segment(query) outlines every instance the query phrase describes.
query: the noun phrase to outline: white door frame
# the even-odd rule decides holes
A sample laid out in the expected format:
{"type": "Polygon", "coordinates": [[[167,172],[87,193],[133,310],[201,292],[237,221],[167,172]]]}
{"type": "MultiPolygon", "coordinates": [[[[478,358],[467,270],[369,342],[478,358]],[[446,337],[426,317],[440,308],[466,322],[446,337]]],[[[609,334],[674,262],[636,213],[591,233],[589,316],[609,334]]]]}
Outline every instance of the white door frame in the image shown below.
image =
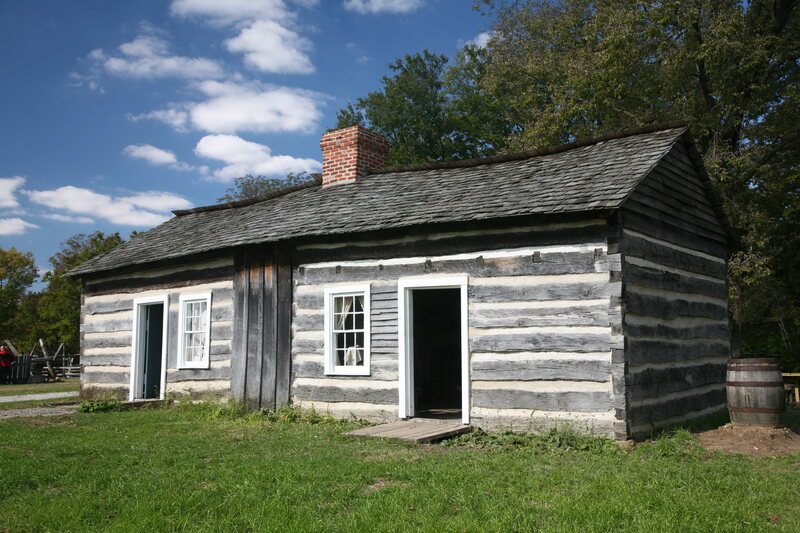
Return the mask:
{"type": "Polygon", "coordinates": [[[159,399],[165,399],[165,395],[167,360],[167,338],[169,315],[168,295],[161,295],[133,299],[132,347],[129,397],[130,401],[142,399],[140,390],[142,385],[144,362],[143,358],[144,346],[144,313],[146,305],[163,304],[163,316],[161,358],[161,376],[159,394],[159,399]]]}
{"type": "Polygon", "coordinates": [[[413,298],[412,291],[416,289],[436,289],[455,288],[460,289],[460,308],[462,404],[462,423],[469,424],[470,416],[470,380],[468,320],[468,276],[417,277],[400,278],[398,282],[398,319],[399,369],[399,418],[405,419],[415,416],[413,381],[413,298]]]}

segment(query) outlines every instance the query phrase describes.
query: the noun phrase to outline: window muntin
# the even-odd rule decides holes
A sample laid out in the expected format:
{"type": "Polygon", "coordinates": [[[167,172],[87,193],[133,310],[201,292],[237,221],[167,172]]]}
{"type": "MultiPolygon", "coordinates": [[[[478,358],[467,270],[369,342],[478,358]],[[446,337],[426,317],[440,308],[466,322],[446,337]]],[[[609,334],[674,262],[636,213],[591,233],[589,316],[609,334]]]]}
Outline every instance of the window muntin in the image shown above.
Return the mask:
{"type": "Polygon", "coordinates": [[[326,374],[355,375],[369,375],[369,285],[363,286],[326,289],[325,308],[325,332],[326,374]]]}
{"type": "Polygon", "coordinates": [[[180,323],[179,342],[179,368],[209,368],[210,324],[211,294],[201,294],[199,295],[182,295],[180,299],[180,314],[179,319],[180,323]]]}

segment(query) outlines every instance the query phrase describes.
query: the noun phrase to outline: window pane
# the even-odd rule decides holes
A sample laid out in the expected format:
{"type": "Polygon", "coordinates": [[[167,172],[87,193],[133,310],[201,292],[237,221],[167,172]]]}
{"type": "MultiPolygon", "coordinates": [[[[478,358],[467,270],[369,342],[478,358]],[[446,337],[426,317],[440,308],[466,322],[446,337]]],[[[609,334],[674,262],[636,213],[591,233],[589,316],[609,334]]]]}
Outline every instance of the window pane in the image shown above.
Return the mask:
{"type": "Polygon", "coordinates": [[[364,315],[363,313],[359,313],[354,316],[355,320],[354,321],[355,329],[364,329],[364,315]]]}
{"type": "Polygon", "coordinates": [[[355,306],[354,311],[359,312],[363,312],[364,308],[363,310],[364,296],[361,295],[353,297],[355,301],[355,306]]]}
{"type": "Polygon", "coordinates": [[[359,348],[363,348],[364,346],[364,333],[360,332],[359,333],[355,333],[355,346],[359,348]]]}

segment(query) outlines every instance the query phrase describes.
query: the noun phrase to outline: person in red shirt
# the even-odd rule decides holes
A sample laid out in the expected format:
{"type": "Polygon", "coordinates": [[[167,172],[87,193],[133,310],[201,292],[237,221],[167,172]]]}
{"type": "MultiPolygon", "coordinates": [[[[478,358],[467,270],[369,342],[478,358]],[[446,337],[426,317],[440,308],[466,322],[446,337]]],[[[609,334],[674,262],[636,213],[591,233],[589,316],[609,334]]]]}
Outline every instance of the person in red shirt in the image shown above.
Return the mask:
{"type": "Polygon", "coordinates": [[[11,365],[17,357],[4,345],[0,345],[0,384],[11,384],[11,365]]]}

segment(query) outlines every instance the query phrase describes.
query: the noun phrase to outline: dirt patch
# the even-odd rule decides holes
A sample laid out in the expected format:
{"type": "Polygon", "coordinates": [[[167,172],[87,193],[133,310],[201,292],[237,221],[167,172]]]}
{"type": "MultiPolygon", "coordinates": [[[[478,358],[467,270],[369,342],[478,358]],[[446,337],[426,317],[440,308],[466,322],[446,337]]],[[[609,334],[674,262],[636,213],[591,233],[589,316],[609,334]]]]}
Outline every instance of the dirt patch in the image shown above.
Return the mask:
{"type": "Polygon", "coordinates": [[[4,410],[0,411],[0,419],[23,417],[56,416],[71,414],[77,411],[78,407],[77,405],[66,405],[59,407],[39,407],[4,410]]]}
{"type": "Polygon", "coordinates": [[[782,456],[800,452],[800,434],[789,428],[775,428],[760,426],[746,426],[729,423],[716,429],[699,433],[698,437],[703,446],[710,451],[720,451],[726,453],[748,455],[754,457],[782,456]]]}
{"type": "Polygon", "coordinates": [[[377,492],[386,488],[394,486],[407,488],[412,486],[410,483],[390,480],[380,477],[374,478],[374,483],[365,487],[364,491],[367,493],[377,492]]]}

